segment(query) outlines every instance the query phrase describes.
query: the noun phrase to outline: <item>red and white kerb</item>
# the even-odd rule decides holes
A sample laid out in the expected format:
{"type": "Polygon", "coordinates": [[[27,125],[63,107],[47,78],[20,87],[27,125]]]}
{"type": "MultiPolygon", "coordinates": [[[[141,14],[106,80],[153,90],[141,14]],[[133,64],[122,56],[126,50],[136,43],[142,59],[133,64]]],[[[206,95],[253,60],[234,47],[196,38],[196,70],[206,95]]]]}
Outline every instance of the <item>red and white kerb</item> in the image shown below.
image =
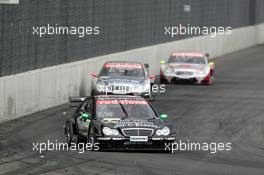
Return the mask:
{"type": "Polygon", "coordinates": [[[136,69],[142,69],[142,65],[140,64],[136,64],[122,63],[108,63],[103,66],[106,68],[121,68],[136,69]]]}
{"type": "Polygon", "coordinates": [[[138,104],[140,105],[144,105],[148,104],[147,101],[143,100],[96,100],[96,104],[99,105],[107,105],[122,104],[127,104],[134,105],[138,104]]]}

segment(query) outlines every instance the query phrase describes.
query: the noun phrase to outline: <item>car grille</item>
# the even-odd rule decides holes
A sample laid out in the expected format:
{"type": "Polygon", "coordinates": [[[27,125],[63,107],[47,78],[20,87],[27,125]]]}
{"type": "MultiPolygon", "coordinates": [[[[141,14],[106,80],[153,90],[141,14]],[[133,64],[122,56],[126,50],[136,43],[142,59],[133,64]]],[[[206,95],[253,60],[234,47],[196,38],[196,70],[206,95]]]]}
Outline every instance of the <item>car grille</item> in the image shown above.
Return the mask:
{"type": "Polygon", "coordinates": [[[193,72],[187,71],[178,71],[177,70],[176,75],[193,75],[193,72]]]}
{"type": "Polygon", "coordinates": [[[126,129],[122,129],[123,135],[126,136],[152,136],[154,130],[153,129],[145,128],[130,128],[126,129]]]}

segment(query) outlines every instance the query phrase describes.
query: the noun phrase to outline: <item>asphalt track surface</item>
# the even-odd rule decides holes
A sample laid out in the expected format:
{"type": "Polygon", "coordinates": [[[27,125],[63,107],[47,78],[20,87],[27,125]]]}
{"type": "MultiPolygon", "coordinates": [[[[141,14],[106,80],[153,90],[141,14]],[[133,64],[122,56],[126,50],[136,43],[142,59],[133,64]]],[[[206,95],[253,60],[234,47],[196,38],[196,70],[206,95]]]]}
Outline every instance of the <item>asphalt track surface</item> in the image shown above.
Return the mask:
{"type": "Polygon", "coordinates": [[[212,86],[174,85],[169,85],[165,94],[158,96],[154,104],[160,113],[166,113],[170,117],[169,121],[175,124],[178,139],[194,142],[232,142],[232,150],[218,152],[214,154],[207,151],[178,151],[174,154],[158,152],[130,151],[116,151],[96,152],[86,151],[82,154],[72,151],[46,151],[41,154],[33,149],[32,142],[46,142],[52,140],[64,141],[63,126],[66,116],[73,112],[67,104],[34,114],[17,120],[2,124],[0,128],[0,174],[6,174],[10,175],[21,174],[115,174],[143,174],[198,175],[239,174],[252,175],[264,175],[264,51],[264,46],[258,46],[235,53],[221,57],[216,59],[216,84],[212,86]]]}

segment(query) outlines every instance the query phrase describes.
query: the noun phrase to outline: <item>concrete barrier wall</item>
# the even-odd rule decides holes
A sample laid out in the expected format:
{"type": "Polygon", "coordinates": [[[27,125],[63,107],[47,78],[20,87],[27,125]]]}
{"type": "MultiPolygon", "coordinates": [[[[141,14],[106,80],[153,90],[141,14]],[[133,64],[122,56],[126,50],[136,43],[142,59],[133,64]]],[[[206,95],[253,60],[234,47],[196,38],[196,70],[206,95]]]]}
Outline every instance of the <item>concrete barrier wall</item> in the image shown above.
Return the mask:
{"type": "Polygon", "coordinates": [[[256,36],[257,38],[257,44],[263,44],[264,42],[264,25],[262,24],[260,24],[256,26],[257,33],[256,31],[257,35],[256,36]]]}
{"type": "Polygon", "coordinates": [[[173,42],[151,46],[133,50],[98,57],[72,63],[35,70],[19,74],[3,77],[0,78],[0,122],[11,120],[23,116],[61,104],[66,103],[69,96],[80,95],[90,95],[91,77],[91,73],[94,72],[98,73],[103,63],[109,60],[124,60],[139,61],[150,64],[150,72],[153,74],[159,74],[159,61],[162,59],[166,59],[172,51],[181,50],[185,50],[204,51],[210,53],[211,57],[216,57],[256,45],[264,43],[264,24],[258,24],[260,25],[241,28],[233,30],[231,35],[223,35],[213,38],[209,36],[201,36],[173,42]]]}

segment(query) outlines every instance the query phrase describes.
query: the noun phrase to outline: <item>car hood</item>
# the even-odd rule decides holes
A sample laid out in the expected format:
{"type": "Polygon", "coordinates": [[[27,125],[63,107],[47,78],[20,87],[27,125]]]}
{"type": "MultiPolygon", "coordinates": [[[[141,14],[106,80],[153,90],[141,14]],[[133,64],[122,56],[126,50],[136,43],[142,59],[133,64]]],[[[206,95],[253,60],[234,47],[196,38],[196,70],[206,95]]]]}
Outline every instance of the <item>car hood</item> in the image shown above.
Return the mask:
{"type": "Polygon", "coordinates": [[[103,122],[105,126],[109,126],[109,127],[117,129],[130,128],[147,128],[158,129],[164,127],[164,126],[163,122],[158,119],[140,120],[122,119],[118,119],[120,120],[105,121],[103,122]]]}
{"type": "Polygon", "coordinates": [[[182,69],[187,70],[195,70],[195,71],[199,70],[201,71],[206,69],[206,65],[196,64],[169,64],[168,66],[173,68],[175,70],[184,70],[182,69]]]}
{"type": "Polygon", "coordinates": [[[140,84],[144,83],[144,78],[142,77],[130,77],[124,76],[126,77],[100,77],[98,78],[98,82],[100,82],[100,81],[106,84],[115,84],[113,83],[120,84],[140,84]]]}

